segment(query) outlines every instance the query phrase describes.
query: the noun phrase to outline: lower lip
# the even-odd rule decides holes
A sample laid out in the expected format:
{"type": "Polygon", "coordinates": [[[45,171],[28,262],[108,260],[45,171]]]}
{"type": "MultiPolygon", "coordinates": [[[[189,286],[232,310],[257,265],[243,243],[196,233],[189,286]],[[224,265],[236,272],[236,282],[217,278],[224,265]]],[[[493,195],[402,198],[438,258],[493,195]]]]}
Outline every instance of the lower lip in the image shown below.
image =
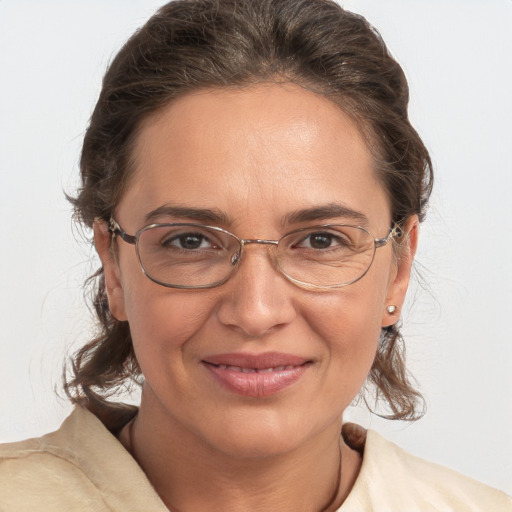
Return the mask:
{"type": "Polygon", "coordinates": [[[309,367],[311,363],[306,363],[302,365],[287,369],[276,371],[246,373],[227,368],[220,367],[209,363],[203,363],[210,373],[226,388],[240,395],[251,397],[263,397],[273,395],[294,384],[301,378],[309,367]]]}

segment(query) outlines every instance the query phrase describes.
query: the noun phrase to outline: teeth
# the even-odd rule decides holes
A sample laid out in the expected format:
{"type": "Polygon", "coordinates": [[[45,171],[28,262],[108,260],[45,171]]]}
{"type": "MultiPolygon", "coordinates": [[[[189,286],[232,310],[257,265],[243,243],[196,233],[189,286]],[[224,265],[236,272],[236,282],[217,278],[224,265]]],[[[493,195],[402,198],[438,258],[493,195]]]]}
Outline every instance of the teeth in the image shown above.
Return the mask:
{"type": "Polygon", "coordinates": [[[288,366],[283,365],[275,367],[263,368],[259,369],[253,368],[248,368],[231,365],[219,364],[218,368],[223,370],[227,370],[244,373],[264,373],[279,372],[287,370],[292,370],[296,367],[292,365],[286,365],[288,366]]]}

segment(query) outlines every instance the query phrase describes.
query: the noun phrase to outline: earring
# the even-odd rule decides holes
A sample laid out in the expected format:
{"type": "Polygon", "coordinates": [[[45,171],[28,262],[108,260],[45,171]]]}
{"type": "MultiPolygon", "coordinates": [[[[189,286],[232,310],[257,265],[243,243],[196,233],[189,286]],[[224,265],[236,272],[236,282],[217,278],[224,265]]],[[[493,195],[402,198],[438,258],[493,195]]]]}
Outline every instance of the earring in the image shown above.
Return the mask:
{"type": "Polygon", "coordinates": [[[397,308],[395,305],[390,305],[386,307],[388,314],[392,314],[396,312],[397,308]]]}

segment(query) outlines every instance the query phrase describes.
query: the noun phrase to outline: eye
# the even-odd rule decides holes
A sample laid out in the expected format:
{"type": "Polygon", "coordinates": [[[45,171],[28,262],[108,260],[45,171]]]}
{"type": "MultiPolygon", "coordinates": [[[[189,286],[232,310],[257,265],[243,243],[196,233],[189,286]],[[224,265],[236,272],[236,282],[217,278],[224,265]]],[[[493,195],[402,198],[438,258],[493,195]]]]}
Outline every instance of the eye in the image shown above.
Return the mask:
{"type": "Polygon", "coordinates": [[[175,247],[186,250],[208,249],[214,248],[218,247],[207,238],[207,237],[200,233],[182,233],[170,237],[162,241],[162,245],[165,247],[175,247]]]}
{"type": "Polygon", "coordinates": [[[308,240],[309,244],[312,248],[319,249],[324,249],[330,247],[333,243],[334,239],[333,235],[326,233],[316,233],[309,235],[308,240]]]}
{"type": "Polygon", "coordinates": [[[350,240],[346,237],[344,237],[340,234],[336,234],[328,232],[313,232],[308,234],[295,244],[295,247],[320,250],[350,246],[350,240]]]}

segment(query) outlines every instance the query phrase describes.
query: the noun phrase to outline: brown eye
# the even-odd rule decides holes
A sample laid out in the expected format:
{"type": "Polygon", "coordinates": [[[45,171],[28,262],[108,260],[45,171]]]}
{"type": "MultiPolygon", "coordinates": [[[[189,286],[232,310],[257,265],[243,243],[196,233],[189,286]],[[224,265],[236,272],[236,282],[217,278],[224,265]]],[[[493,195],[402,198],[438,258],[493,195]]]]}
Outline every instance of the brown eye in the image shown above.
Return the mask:
{"type": "Polygon", "coordinates": [[[188,234],[177,237],[174,241],[178,243],[181,248],[190,250],[195,249],[201,248],[205,239],[203,236],[195,234],[188,234]]]}
{"type": "Polygon", "coordinates": [[[346,247],[350,244],[350,240],[338,234],[327,232],[312,232],[303,237],[295,246],[297,248],[321,250],[346,247]]]}
{"type": "Polygon", "coordinates": [[[333,241],[333,235],[326,233],[314,233],[309,236],[309,244],[312,248],[317,249],[324,249],[328,248],[332,245],[333,241]]]}
{"type": "Polygon", "coordinates": [[[173,248],[187,250],[210,249],[216,247],[207,237],[200,233],[179,233],[162,240],[162,246],[171,249],[173,248]]]}

